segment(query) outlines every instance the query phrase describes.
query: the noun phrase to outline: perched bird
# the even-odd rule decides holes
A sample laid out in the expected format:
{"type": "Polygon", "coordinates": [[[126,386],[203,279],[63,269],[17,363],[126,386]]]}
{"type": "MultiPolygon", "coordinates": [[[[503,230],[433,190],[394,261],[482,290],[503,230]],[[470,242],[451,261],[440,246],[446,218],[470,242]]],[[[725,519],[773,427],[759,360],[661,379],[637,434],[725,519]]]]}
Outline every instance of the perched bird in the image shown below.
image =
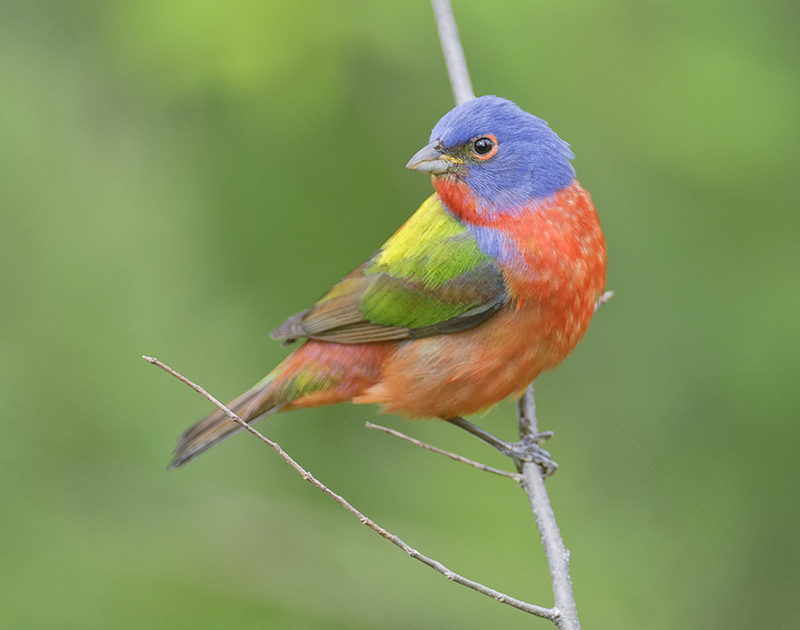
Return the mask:
{"type": "MultiPolygon", "coordinates": [[[[346,402],[380,404],[383,410],[410,418],[438,418],[455,421],[493,405],[524,388],[544,370],[555,368],[575,348],[589,326],[595,304],[604,289],[607,261],[604,237],[590,195],[576,182],[570,148],[546,123],[505,99],[486,95],[461,104],[446,114],[433,128],[429,144],[412,157],[406,167],[430,174],[436,191],[372,257],[341,280],[309,308],[290,317],[270,335],[278,340],[306,340],[259,383],[230,403],[229,408],[249,423],[276,412],[346,402]]],[[[214,412],[182,434],[170,467],[180,466],[241,429],[219,410],[214,412]]]]}

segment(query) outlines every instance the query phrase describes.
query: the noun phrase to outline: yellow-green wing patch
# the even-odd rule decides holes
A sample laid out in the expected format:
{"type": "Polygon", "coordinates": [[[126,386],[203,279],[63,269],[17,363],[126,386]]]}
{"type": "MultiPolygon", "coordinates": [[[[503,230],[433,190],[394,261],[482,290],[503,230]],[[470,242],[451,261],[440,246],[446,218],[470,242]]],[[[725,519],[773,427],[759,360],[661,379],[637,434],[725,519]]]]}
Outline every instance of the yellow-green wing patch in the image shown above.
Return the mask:
{"type": "Polygon", "coordinates": [[[312,307],[290,318],[271,335],[276,338],[289,339],[305,337],[348,343],[376,342],[454,332],[475,326],[492,316],[507,299],[503,277],[494,260],[480,251],[474,238],[461,224],[444,210],[437,195],[432,195],[373,257],[339,282],[312,307]]]}

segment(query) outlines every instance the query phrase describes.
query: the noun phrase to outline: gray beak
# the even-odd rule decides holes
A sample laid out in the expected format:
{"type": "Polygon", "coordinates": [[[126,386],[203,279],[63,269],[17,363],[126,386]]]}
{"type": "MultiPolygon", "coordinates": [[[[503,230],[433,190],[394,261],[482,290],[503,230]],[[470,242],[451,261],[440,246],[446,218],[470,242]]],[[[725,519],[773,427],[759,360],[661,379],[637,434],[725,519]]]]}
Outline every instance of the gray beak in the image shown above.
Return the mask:
{"type": "Polygon", "coordinates": [[[438,140],[430,143],[417,152],[406,165],[406,168],[422,172],[434,174],[442,174],[452,170],[456,164],[461,163],[461,160],[452,157],[444,152],[444,148],[438,140]]]}

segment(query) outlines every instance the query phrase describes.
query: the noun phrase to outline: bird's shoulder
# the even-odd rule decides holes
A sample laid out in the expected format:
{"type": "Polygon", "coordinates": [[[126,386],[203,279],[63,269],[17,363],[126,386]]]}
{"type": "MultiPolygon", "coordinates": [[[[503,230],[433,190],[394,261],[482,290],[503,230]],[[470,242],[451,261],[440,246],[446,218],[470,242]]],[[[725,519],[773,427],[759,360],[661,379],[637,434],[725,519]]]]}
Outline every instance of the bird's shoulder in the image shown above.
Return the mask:
{"type": "Polygon", "coordinates": [[[492,316],[505,303],[507,294],[503,275],[495,260],[481,251],[474,236],[444,209],[437,194],[426,200],[414,215],[368,260],[345,277],[308,309],[292,316],[270,335],[276,339],[316,338],[342,343],[361,343],[397,340],[454,332],[474,327],[492,316]]]}

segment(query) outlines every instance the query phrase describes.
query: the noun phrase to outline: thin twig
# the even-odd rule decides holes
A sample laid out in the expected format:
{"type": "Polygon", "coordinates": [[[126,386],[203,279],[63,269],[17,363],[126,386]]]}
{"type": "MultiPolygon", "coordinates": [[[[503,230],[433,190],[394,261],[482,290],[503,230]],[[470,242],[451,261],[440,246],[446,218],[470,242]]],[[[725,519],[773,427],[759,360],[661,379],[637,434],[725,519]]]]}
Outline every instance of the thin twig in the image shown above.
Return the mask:
{"type": "Polygon", "coordinates": [[[546,608],[522,601],[462,576],[452,571],[439,562],[422,554],[377,524],[354,507],[344,498],[330,489],[301,466],[276,443],[245,422],[204,389],[154,357],[142,356],[145,360],[167,372],[203,396],[221,410],[232,420],[257,437],[271,448],[306,480],[338,503],[365,525],[406,552],[410,557],[414,558],[445,576],[450,580],[488,596],[500,602],[542,618],[549,619],[558,625],[559,613],[556,609],[546,608]]]}
{"type": "Polygon", "coordinates": [[[519,482],[523,482],[523,477],[519,474],[495,468],[466,458],[423,442],[393,429],[379,425],[374,424],[370,422],[365,423],[366,428],[379,430],[407,441],[419,447],[445,456],[456,461],[463,463],[480,470],[501,476],[511,478],[519,482]]]}
{"type": "Polygon", "coordinates": [[[600,307],[611,299],[615,295],[614,292],[609,290],[602,294],[597,300],[594,306],[594,312],[596,312],[600,307]]]}
{"type": "MultiPolygon", "coordinates": [[[[562,540],[545,484],[545,478],[540,466],[532,462],[524,462],[522,473],[524,478],[523,487],[528,495],[531,507],[535,517],[551,574],[555,607],[560,613],[560,618],[553,621],[560,630],[580,630],[570,575],[569,554],[562,540]]],[[[538,426],[536,414],[533,382],[518,401],[518,416],[521,441],[529,439],[538,434],[538,426]]]]}
{"type": "Polygon", "coordinates": [[[441,44],[456,104],[459,105],[475,98],[464,54],[451,5],[449,0],[431,0],[439,32],[441,44]]]}

